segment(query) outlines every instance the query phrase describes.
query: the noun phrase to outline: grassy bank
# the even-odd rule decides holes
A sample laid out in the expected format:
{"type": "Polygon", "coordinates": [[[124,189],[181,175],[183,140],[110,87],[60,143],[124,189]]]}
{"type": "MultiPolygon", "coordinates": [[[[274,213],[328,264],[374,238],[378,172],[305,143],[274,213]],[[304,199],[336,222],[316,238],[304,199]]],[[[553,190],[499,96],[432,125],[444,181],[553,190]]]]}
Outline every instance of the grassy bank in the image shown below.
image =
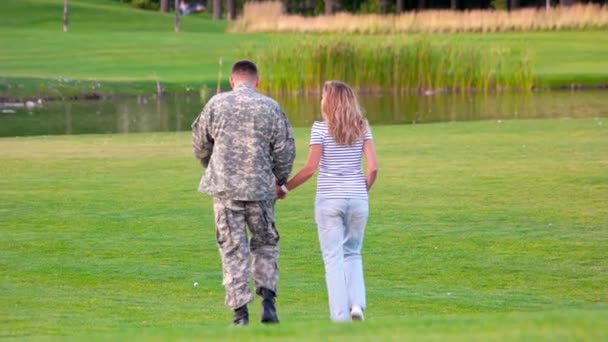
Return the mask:
{"type": "MultiPolygon", "coordinates": [[[[242,55],[243,48],[262,50],[284,46],[296,40],[326,39],[326,36],[289,34],[227,34],[225,22],[213,23],[206,15],[183,17],[181,33],[173,33],[173,15],[138,10],[111,0],[70,0],[72,14],[70,32],[61,32],[61,4],[44,0],[6,0],[0,13],[0,97],[5,99],[47,97],[65,97],[87,94],[94,96],[122,93],[138,94],[155,92],[157,79],[169,91],[197,91],[202,87],[214,90],[217,85],[220,58],[224,61],[222,74],[225,78],[231,63],[242,55]]],[[[431,41],[438,43],[449,42],[464,49],[485,51],[497,46],[510,50],[530,50],[533,72],[538,78],[537,87],[608,84],[608,36],[604,30],[554,32],[438,35],[427,36],[431,41]]],[[[376,36],[354,37],[368,42],[382,44],[391,39],[407,42],[419,39],[416,35],[402,36],[376,36]]],[[[269,66],[259,65],[262,70],[269,66]]]]}
{"type": "MultiPolygon", "coordinates": [[[[521,339],[600,340],[608,338],[608,315],[607,222],[608,166],[605,152],[608,148],[608,124],[604,118],[457,123],[374,127],[381,175],[370,199],[371,213],[364,249],[369,308],[363,325],[333,325],[328,323],[323,274],[313,216],[314,181],[306,184],[277,204],[277,224],[281,232],[281,275],[278,302],[282,323],[274,328],[228,329],[230,313],[223,307],[220,264],[214,238],[210,199],[195,192],[201,171],[192,157],[188,133],[68,136],[0,139],[0,218],[3,279],[0,283],[1,337],[71,336],[76,338],[253,340],[264,339],[303,341],[312,338],[339,340],[506,340],[521,339]]],[[[309,129],[295,129],[298,146],[297,166],[304,165],[309,129]]],[[[259,299],[251,308],[254,323],[259,319],[259,299]]]]}

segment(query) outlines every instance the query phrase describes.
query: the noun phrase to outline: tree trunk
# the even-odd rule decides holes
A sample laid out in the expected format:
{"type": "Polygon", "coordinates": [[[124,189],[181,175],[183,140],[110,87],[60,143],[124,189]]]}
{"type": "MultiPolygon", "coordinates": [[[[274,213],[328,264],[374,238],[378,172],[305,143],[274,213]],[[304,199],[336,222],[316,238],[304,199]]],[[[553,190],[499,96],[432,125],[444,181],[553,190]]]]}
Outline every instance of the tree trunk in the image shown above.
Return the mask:
{"type": "Polygon", "coordinates": [[[333,0],[325,0],[325,15],[332,15],[333,13],[333,0]]]}
{"type": "Polygon", "coordinates": [[[387,4],[387,0],[379,0],[380,7],[381,13],[382,14],[386,14],[387,10],[386,12],[387,4]]]}
{"type": "Polygon", "coordinates": [[[458,1],[456,0],[452,0],[450,1],[451,5],[451,10],[457,10],[458,8],[458,1]]]}
{"type": "Polygon", "coordinates": [[[68,0],[64,0],[63,22],[63,31],[66,32],[68,31],[69,21],[69,17],[68,0]]]}
{"type": "Polygon", "coordinates": [[[177,0],[175,0],[175,22],[174,31],[176,32],[180,32],[180,16],[179,5],[179,1],[177,0]]]}
{"type": "Polygon", "coordinates": [[[168,11],[168,0],[160,0],[160,12],[162,12],[164,13],[168,11]]]}
{"type": "Polygon", "coordinates": [[[518,0],[510,0],[510,6],[509,10],[517,10],[520,6],[520,1],[518,0]]]}
{"type": "Polygon", "coordinates": [[[213,20],[220,20],[221,18],[221,5],[222,1],[220,0],[213,0],[213,20]]]}
{"type": "Polygon", "coordinates": [[[219,94],[221,90],[222,71],[223,64],[223,60],[221,57],[218,62],[219,63],[218,76],[216,92],[216,94],[219,94]]]}
{"type": "Polygon", "coordinates": [[[572,0],[561,0],[559,1],[560,5],[561,6],[565,7],[566,6],[570,6],[574,3],[573,2],[572,0]]]}
{"type": "Polygon", "coordinates": [[[418,10],[422,10],[426,8],[426,0],[418,0],[417,8],[418,10]]]}
{"type": "Polygon", "coordinates": [[[404,10],[404,0],[396,0],[396,13],[399,14],[403,12],[404,10]]]}
{"type": "Polygon", "coordinates": [[[235,0],[226,0],[226,2],[227,20],[231,21],[235,19],[236,15],[235,0]]]}

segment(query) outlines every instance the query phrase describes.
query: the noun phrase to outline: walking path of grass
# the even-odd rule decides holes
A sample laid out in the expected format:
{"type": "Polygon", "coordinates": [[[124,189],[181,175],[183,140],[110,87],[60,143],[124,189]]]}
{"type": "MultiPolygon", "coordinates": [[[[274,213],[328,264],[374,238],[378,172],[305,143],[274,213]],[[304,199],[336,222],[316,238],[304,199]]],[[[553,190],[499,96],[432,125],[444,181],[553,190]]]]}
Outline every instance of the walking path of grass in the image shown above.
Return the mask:
{"type": "MultiPolygon", "coordinates": [[[[87,94],[96,95],[155,92],[157,78],[168,91],[197,91],[204,86],[211,90],[215,89],[218,77],[218,60],[223,59],[223,80],[234,60],[243,57],[238,53],[245,47],[264,48],[291,43],[306,37],[295,34],[226,34],[224,22],[214,23],[206,15],[182,17],[182,33],[173,33],[173,15],[138,10],[111,0],[70,0],[71,9],[70,32],[64,34],[61,30],[62,5],[58,2],[47,0],[4,0],[0,18],[0,98],[62,97],[87,94]]],[[[528,49],[532,52],[534,74],[539,77],[539,86],[608,85],[608,33],[604,30],[594,31],[575,31],[485,34],[429,35],[431,41],[450,41],[475,49],[487,49],[494,47],[528,49]]],[[[365,36],[360,38],[372,43],[390,39],[416,40],[416,35],[402,36],[365,36]]],[[[314,39],[319,36],[311,35],[305,39],[314,39]]]]}
{"type": "MultiPolygon", "coordinates": [[[[201,170],[191,155],[189,133],[62,136],[0,139],[0,266],[4,272],[0,284],[0,336],[9,337],[71,336],[77,339],[185,339],[242,340],[263,339],[308,341],[312,338],[336,340],[582,340],[595,341],[608,339],[608,263],[608,154],[608,123],[605,118],[544,120],[493,121],[374,127],[380,166],[379,180],[370,197],[371,214],[363,250],[369,305],[363,325],[335,325],[328,323],[324,279],[313,216],[314,181],[309,182],[277,204],[277,224],[281,233],[281,274],[278,303],[282,322],[279,327],[258,327],[259,299],[251,307],[253,327],[237,331],[227,328],[231,313],[223,307],[220,262],[214,239],[212,211],[209,198],[195,192],[201,170]]],[[[296,129],[299,168],[305,161],[309,129],[296,129]]]]}

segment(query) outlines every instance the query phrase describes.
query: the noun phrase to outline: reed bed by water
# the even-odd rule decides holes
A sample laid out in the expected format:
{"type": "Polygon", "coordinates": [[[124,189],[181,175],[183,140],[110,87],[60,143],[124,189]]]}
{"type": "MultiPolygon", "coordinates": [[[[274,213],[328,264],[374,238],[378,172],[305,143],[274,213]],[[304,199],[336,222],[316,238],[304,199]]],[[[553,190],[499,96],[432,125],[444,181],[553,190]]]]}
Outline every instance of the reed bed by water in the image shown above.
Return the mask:
{"type": "Polygon", "coordinates": [[[516,31],[536,31],[599,28],[608,28],[608,6],[593,4],[579,4],[567,7],[555,7],[548,9],[525,8],[513,11],[487,10],[454,11],[450,10],[429,10],[405,13],[398,15],[391,14],[387,15],[368,14],[360,15],[341,13],[330,16],[307,17],[296,15],[285,15],[281,1],[251,2],[245,4],[243,14],[229,29],[233,32],[333,32],[366,34],[415,33],[499,32],[516,31]]]}
{"type": "Polygon", "coordinates": [[[261,67],[263,81],[260,85],[262,91],[274,94],[312,94],[319,93],[325,81],[333,79],[345,81],[361,92],[375,93],[384,92],[406,93],[467,92],[471,91],[486,92],[510,89],[531,90],[534,84],[534,76],[532,72],[531,60],[527,52],[496,48],[485,51],[447,43],[432,43],[426,39],[419,39],[410,43],[405,43],[397,40],[374,44],[366,43],[350,39],[327,37],[253,53],[242,52],[256,60],[261,67]]]}

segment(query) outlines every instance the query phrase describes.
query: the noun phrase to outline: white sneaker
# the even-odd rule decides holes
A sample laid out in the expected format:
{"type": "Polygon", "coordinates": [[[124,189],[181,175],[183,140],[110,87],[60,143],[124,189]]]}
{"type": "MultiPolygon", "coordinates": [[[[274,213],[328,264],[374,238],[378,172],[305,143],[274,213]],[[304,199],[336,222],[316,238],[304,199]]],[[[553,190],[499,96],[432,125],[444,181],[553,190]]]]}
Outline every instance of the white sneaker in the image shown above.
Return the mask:
{"type": "Polygon", "coordinates": [[[363,321],[364,319],[363,311],[362,310],[359,306],[356,305],[351,308],[351,319],[354,321],[363,321]]]}

